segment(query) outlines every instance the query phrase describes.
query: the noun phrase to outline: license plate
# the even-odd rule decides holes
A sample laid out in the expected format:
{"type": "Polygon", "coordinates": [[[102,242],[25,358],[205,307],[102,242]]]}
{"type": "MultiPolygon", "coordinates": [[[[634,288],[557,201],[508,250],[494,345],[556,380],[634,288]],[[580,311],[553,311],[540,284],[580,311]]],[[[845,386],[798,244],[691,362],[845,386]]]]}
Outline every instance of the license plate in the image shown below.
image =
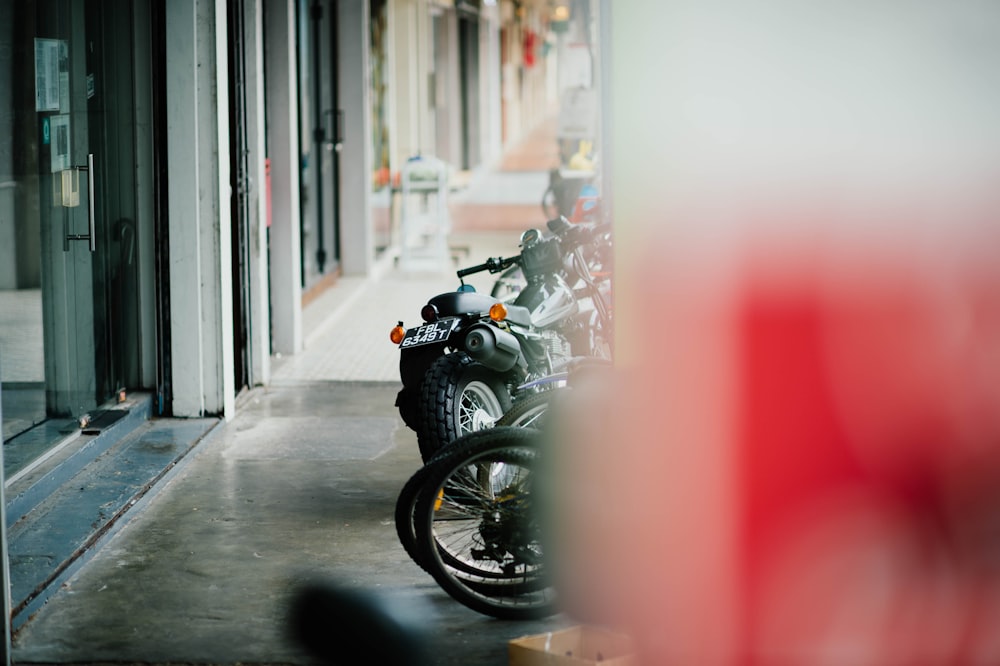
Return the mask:
{"type": "Polygon", "coordinates": [[[459,322],[459,318],[447,318],[423,325],[419,327],[413,328],[407,330],[403,339],[400,344],[400,348],[406,348],[445,341],[457,326],[459,322]]]}

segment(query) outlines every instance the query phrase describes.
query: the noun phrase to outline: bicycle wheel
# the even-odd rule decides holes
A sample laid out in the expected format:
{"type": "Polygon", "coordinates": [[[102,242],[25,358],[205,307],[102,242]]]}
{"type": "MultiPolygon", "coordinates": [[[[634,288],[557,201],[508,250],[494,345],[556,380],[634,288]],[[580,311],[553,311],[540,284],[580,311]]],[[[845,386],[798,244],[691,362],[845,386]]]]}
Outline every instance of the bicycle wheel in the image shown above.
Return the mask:
{"type": "Polygon", "coordinates": [[[428,463],[419,468],[405,483],[399,494],[395,505],[394,520],[398,539],[404,550],[415,563],[422,568],[426,569],[420,558],[416,545],[416,537],[413,522],[413,515],[419,494],[427,486],[427,479],[432,466],[428,463]]]}
{"type": "Polygon", "coordinates": [[[419,559],[443,589],[456,600],[477,612],[503,619],[524,619],[545,617],[555,612],[555,593],[547,578],[538,520],[533,509],[532,493],[536,478],[538,430],[507,426],[473,433],[456,441],[453,450],[432,465],[423,492],[419,493],[413,515],[413,522],[419,559]]]}
{"type": "MultiPolygon", "coordinates": [[[[456,441],[457,446],[441,450],[411,476],[404,485],[399,494],[395,505],[394,520],[398,539],[406,552],[415,563],[422,568],[427,569],[423,561],[418,547],[414,524],[414,514],[419,499],[426,494],[440,493],[439,489],[433,487],[429,480],[437,467],[459,463],[469,455],[479,452],[482,447],[490,447],[495,438],[479,435],[468,435],[456,441]]],[[[442,553],[446,563],[458,569],[464,569],[476,576],[487,578],[495,578],[500,576],[489,572],[466,566],[448,554],[442,553]]],[[[472,466],[465,471],[470,483],[487,483],[491,482],[480,475],[490,473],[472,466]]],[[[490,472],[498,473],[502,468],[490,468],[490,472]]]]}

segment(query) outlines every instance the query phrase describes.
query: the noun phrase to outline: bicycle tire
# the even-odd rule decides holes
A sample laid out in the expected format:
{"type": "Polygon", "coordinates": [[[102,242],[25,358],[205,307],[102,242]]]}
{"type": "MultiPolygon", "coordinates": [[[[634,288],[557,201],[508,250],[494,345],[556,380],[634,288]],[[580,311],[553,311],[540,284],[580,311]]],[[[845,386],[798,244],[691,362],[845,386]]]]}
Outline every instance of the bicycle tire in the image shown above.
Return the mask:
{"type": "Polygon", "coordinates": [[[462,604],[480,613],[501,619],[538,619],[556,613],[555,592],[548,579],[536,521],[531,508],[531,490],[538,454],[539,431],[529,428],[503,426],[471,433],[455,441],[447,454],[434,462],[418,497],[413,520],[419,559],[443,590],[462,604]],[[476,483],[470,483],[469,469],[478,469],[476,483]]]}

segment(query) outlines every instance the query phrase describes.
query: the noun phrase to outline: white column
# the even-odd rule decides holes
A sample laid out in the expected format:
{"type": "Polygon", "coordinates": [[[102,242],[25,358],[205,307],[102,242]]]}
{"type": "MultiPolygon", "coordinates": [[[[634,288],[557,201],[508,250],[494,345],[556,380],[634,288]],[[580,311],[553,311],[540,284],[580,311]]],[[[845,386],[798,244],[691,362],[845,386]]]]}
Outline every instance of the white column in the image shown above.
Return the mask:
{"type": "Polygon", "coordinates": [[[338,7],[339,60],[340,66],[339,97],[344,113],[344,138],[341,156],[341,255],[344,275],[368,275],[374,263],[374,247],[371,210],[371,174],[373,162],[371,134],[371,120],[369,50],[369,0],[339,0],[338,7]]]}
{"type": "Polygon", "coordinates": [[[480,92],[483,102],[480,108],[481,122],[481,162],[485,165],[491,165],[500,158],[502,153],[501,80],[500,57],[500,23],[499,8],[495,6],[491,8],[484,8],[480,25],[480,92]]]}
{"type": "Polygon", "coordinates": [[[270,377],[270,330],[267,231],[267,200],[265,160],[267,156],[265,124],[265,96],[263,27],[264,21],[264,0],[250,0],[246,3],[245,26],[245,61],[246,133],[250,181],[249,188],[249,218],[248,222],[249,271],[247,288],[249,292],[248,333],[249,359],[249,381],[251,385],[268,384],[270,377]]]}
{"type": "Polygon", "coordinates": [[[300,186],[298,152],[298,98],[294,6],[291,0],[264,0],[267,30],[266,69],[267,88],[266,101],[268,125],[267,148],[270,160],[271,204],[272,225],[270,231],[270,299],[272,318],[272,348],[275,353],[294,354],[303,349],[300,223],[300,186]]]}
{"type": "Polygon", "coordinates": [[[166,79],[168,152],[169,176],[167,183],[169,203],[169,228],[171,345],[173,408],[177,415],[199,415],[204,411],[203,388],[203,347],[200,332],[202,293],[200,287],[202,280],[199,258],[201,252],[200,211],[198,196],[201,164],[198,158],[198,97],[196,90],[198,60],[196,20],[196,0],[178,0],[165,5],[166,19],[166,79]]]}
{"type": "Polygon", "coordinates": [[[203,319],[208,325],[206,329],[208,347],[211,351],[207,372],[206,408],[211,413],[220,413],[228,419],[235,414],[235,359],[232,269],[232,191],[229,113],[227,0],[214,0],[214,9],[207,0],[198,12],[212,23],[214,33],[206,33],[206,41],[213,41],[215,59],[211,70],[202,72],[199,92],[216,103],[204,106],[209,122],[204,125],[207,140],[203,145],[208,146],[212,140],[216,148],[211,157],[217,170],[206,180],[213,185],[214,199],[208,197],[204,202],[209,223],[203,231],[214,245],[204,259],[206,271],[213,279],[207,280],[204,288],[208,291],[203,319]]]}
{"type": "Polygon", "coordinates": [[[417,32],[417,48],[413,56],[417,63],[420,80],[418,84],[418,97],[419,111],[418,115],[419,127],[419,146],[421,154],[433,154],[436,138],[435,120],[430,108],[433,102],[430,96],[430,78],[433,71],[433,55],[431,39],[432,30],[429,4],[427,0],[422,0],[417,4],[415,20],[417,32]]]}
{"type": "Polygon", "coordinates": [[[391,162],[394,170],[399,170],[407,158],[420,151],[419,125],[420,103],[419,99],[421,82],[426,80],[426,74],[422,79],[420,71],[417,16],[417,5],[415,0],[395,0],[390,4],[389,17],[390,34],[394,35],[390,43],[390,77],[393,94],[391,95],[392,111],[390,128],[391,144],[391,162]]]}
{"type": "Polygon", "coordinates": [[[169,231],[173,411],[176,416],[230,415],[234,409],[233,332],[231,290],[228,115],[227,67],[225,21],[216,21],[217,16],[225,17],[225,0],[178,0],[166,4],[167,56],[167,95],[169,231]]]}

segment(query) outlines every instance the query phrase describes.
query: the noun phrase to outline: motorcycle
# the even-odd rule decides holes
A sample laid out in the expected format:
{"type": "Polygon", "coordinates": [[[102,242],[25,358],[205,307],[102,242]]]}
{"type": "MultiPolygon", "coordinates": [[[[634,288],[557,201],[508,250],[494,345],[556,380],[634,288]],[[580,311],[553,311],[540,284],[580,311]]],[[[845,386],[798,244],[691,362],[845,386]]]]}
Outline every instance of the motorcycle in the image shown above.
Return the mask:
{"type": "Polygon", "coordinates": [[[511,407],[514,398],[525,392],[544,390],[545,384],[536,380],[558,374],[576,356],[609,356],[611,325],[606,292],[591,273],[585,250],[595,243],[609,243],[609,233],[605,227],[570,225],[563,217],[548,222],[550,236],[545,236],[535,228],[522,233],[520,255],[487,259],[485,263],[456,271],[461,285],[457,291],[438,294],[420,310],[424,324],[406,329],[400,321],[389,336],[400,348],[400,375],[403,386],[395,401],[405,424],[417,433],[421,456],[425,462],[443,447],[465,433],[490,427],[511,407]],[[511,303],[477,293],[463,278],[481,272],[500,273],[516,265],[523,271],[527,283],[511,303]]]}

